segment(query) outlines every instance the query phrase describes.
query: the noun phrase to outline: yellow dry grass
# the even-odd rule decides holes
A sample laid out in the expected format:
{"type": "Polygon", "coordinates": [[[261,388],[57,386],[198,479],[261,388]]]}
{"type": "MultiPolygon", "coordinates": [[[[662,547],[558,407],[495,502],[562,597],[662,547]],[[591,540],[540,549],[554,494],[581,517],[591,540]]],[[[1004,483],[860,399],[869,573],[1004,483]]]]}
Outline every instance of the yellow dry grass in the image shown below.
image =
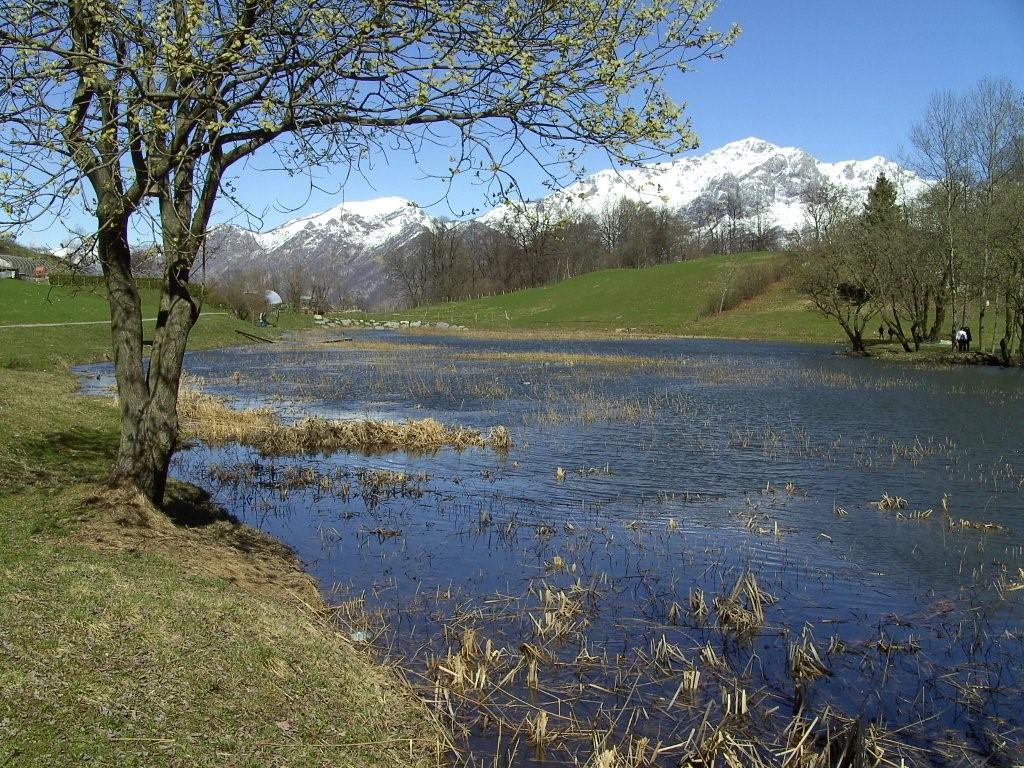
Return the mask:
{"type": "Polygon", "coordinates": [[[502,426],[494,427],[486,437],[477,429],[460,426],[446,426],[431,418],[398,422],[386,420],[334,420],[310,417],[293,424],[283,424],[275,412],[268,408],[239,410],[229,407],[224,400],[209,394],[194,386],[182,387],[178,404],[179,429],[182,436],[196,438],[212,445],[235,443],[254,447],[266,455],[327,454],[343,450],[382,452],[398,450],[420,453],[432,452],[444,447],[459,449],[490,446],[496,451],[506,451],[513,446],[508,429],[502,426]]]}

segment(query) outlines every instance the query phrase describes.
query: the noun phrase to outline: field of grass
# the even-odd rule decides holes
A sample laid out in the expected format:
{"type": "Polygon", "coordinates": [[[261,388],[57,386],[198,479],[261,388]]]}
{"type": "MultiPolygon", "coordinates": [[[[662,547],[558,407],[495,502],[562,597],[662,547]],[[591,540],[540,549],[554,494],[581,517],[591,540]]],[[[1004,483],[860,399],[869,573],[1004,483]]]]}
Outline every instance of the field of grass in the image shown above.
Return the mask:
{"type": "MultiPolygon", "coordinates": [[[[352,647],[334,625],[314,583],[284,547],[212,509],[199,489],[172,483],[163,513],[141,499],[102,485],[117,448],[118,412],[111,402],[79,397],[67,363],[100,358],[109,348],[106,325],[0,330],[0,628],[0,766],[157,765],[434,766],[445,739],[424,707],[392,673],[352,647]]],[[[101,296],[47,292],[46,287],[0,280],[0,323],[104,320],[106,309],[101,296]]],[[[253,326],[222,315],[200,319],[194,340],[204,346],[243,342],[236,329],[254,331],[253,326]]]]}
{"type": "Polygon", "coordinates": [[[620,269],[604,270],[554,284],[507,294],[413,309],[388,318],[453,323],[474,329],[532,331],[555,330],[588,330],[610,333],[622,328],[645,333],[832,342],[840,340],[841,331],[835,323],[819,315],[785,282],[776,283],[765,293],[719,315],[698,320],[699,313],[710,297],[717,296],[745,265],[785,258],[780,254],[760,252],[710,257],[642,269],[620,269]]]}
{"type": "MultiPolygon", "coordinates": [[[[78,289],[11,280],[0,280],[0,326],[40,323],[69,323],[94,322],[98,324],[31,328],[0,328],[0,367],[39,370],[110,358],[110,331],[105,322],[109,320],[109,309],[104,295],[98,289],[78,289]]],[[[244,344],[250,341],[239,331],[267,338],[277,338],[282,332],[310,327],[313,323],[308,315],[283,313],[277,326],[262,329],[225,313],[221,306],[207,305],[190,335],[189,349],[204,349],[244,344]]],[[[146,332],[153,328],[160,296],[154,290],[143,290],[142,295],[146,332]]]]}

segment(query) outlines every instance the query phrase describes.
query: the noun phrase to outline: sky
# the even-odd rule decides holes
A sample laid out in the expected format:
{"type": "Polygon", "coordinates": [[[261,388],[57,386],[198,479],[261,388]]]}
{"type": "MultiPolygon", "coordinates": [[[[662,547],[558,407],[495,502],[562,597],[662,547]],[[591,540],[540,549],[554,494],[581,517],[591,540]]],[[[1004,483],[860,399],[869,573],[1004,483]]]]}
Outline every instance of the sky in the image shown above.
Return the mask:
{"type": "MultiPolygon", "coordinates": [[[[932,93],[946,89],[962,94],[984,76],[1008,77],[1024,89],[1024,0],[978,0],[974,4],[940,0],[719,0],[712,23],[722,30],[735,20],[744,31],[722,60],[699,62],[697,69],[670,79],[671,96],[684,102],[701,144],[698,154],[751,135],[784,146],[796,146],[827,162],[882,156],[899,161],[910,127],[922,116],[932,93]]],[[[427,151],[416,160],[399,151],[375,158],[371,169],[353,175],[338,167],[319,170],[315,181],[270,170],[270,158],[257,157],[236,176],[237,195],[257,217],[240,216],[227,202],[218,209],[214,219],[265,230],[297,217],[322,211],[341,202],[396,195],[416,201],[434,215],[447,216],[485,207],[483,191],[468,182],[457,184],[443,201],[439,182],[425,177],[422,167],[441,168],[448,153],[427,151]]],[[[20,241],[54,246],[67,237],[67,227],[89,227],[89,218],[71,216],[21,234],[20,241]]],[[[523,164],[515,173],[527,197],[543,196],[542,174],[534,167],[523,164]]],[[[609,166],[606,157],[590,152],[585,168],[589,173],[609,166]]]]}

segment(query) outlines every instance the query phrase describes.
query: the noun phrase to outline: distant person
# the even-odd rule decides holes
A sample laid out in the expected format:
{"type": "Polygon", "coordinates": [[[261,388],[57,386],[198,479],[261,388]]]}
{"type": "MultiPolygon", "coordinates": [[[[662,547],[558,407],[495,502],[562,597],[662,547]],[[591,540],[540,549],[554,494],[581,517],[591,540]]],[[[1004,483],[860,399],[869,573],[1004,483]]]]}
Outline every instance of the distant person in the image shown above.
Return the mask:
{"type": "Polygon", "coordinates": [[[258,327],[267,327],[268,324],[265,312],[260,312],[258,320],[258,327]]]}
{"type": "Polygon", "coordinates": [[[884,328],[881,324],[878,329],[878,336],[880,341],[884,341],[884,328]]]}
{"type": "Polygon", "coordinates": [[[965,351],[970,351],[971,344],[972,340],[972,335],[971,330],[969,326],[965,326],[964,329],[966,338],[965,339],[965,351]]]}
{"type": "Polygon", "coordinates": [[[894,337],[894,331],[892,327],[891,326],[888,330],[888,337],[890,342],[892,342],[894,337]]]}
{"type": "Polygon", "coordinates": [[[961,327],[956,334],[956,348],[958,352],[962,352],[966,351],[967,343],[967,334],[965,328],[961,327]]]}

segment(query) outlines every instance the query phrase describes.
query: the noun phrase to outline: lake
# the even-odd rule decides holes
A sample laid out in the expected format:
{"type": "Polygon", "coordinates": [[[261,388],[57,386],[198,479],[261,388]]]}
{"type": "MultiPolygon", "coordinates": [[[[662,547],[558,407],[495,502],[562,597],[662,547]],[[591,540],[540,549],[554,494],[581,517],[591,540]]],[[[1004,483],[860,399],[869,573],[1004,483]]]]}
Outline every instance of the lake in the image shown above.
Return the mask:
{"type": "MultiPolygon", "coordinates": [[[[347,632],[400,664],[484,764],[571,764],[606,758],[609,765],[690,764],[845,764],[834,755],[848,742],[878,764],[1013,765],[1024,736],[1024,438],[1024,372],[1016,369],[919,367],[842,357],[831,347],[689,339],[536,341],[366,334],[352,342],[289,344],[189,353],[185,368],[205,389],[241,407],[270,406],[287,418],[434,418],[446,424],[509,428],[515,445],[506,454],[489,449],[410,454],[267,457],[245,447],[188,444],[173,458],[172,475],[201,486],[235,516],[292,546],[334,605],[347,632]]],[[[89,387],[103,386],[109,367],[80,368],[89,387]]]]}

